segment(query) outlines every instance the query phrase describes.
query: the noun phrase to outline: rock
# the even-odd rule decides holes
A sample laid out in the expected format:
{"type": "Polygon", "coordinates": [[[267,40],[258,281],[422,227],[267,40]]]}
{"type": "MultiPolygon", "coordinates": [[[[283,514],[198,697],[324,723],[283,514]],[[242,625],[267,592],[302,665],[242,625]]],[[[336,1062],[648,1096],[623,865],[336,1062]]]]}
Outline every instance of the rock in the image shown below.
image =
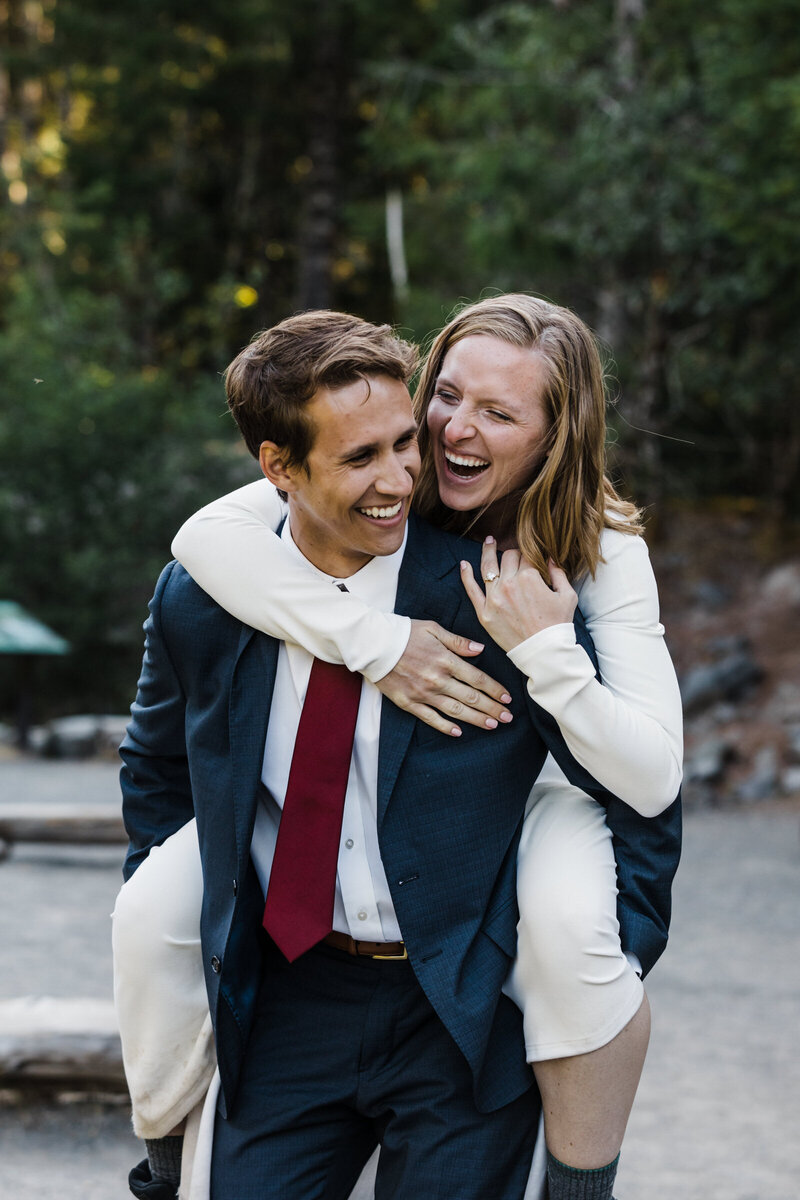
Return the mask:
{"type": "Polygon", "coordinates": [[[729,741],[724,738],[710,738],[699,745],[687,758],[684,776],[686,783],[714,783],[720,780],[728,763],[735,757],[735,752],[729,741]]]}
{"type": "Polygon", "coordinates": [[[721,608],[730,602],[731,596],[729,591],[719,584],[709,580],[701,580],[694,585],[691,591],[692,600],[701,607],[713,610],[721,608]]]}
{"type": "Polygon", "coordinates": [[[729,701],[721,701],[712,707],[709,714],[717,725],[722,725],[732,722],[737,718],[738,710],[736,704],[729,701]]]}
{"type": "Polygon", "coordinates": [[[800,726],[800,683],[784,679],[778,685],[773,694],[773,705],[777,720],[785,726],[800,726]]]}
{"type": "Polygon", "coordinates": [[[48,757],[74,759],[88,757],[96,752],[97,722],[95,717],[90,715],[75,715],[52,720],[46,725],[47,737],[44,752],[48,757]]]}
{"type": "Polygon", "coordinates": [[[793,795],[800,792],[800,766],[793,766],[784,770],[781,776],[781,787],[783,792],[787,795],[793,795]]]}
{"type": "Polygon", "coordinates": [[[97,717],[97,739],[99,751],[112,751],[115,755],[125,735],[127,727],[131,719],[130,712],[123,715],[103,715],[97,717]]]}
{"type": "Polygon", "coordinates": [[[791,725],[786,729],[787,737],[787,757],[790,764],[800,764],[800,725],[791,725]]]}
{"type": "Polygon", "coordinates": [[[48,730],[41,726],[35,726],[29,730],[27,748],[32,754],[45,755],[50,736],[48,730]]]}
{"type": "Polygon", "coordinates": [[[773,569],[766,577],[763,583],[762,592],[763,598],[773,603],[800,608],[800,562],[787,562],[773,569]]]}
{"type": "Polygon", "coordinates": [[[747,654],[752,646],[747,638],[738,634],[732,634],[712,638],[709,643],[709,651],[715,659],[719,659],[731,656],[735,654],[747,654]]]}
{"type": "Polygon", "coordinates": [[[736,789],[737,798],[746,803],[768,799],[775,796],[779,789],[779,761],[776,749],[772,746],[764,746],[756,754],[752,772],[736,789]]]}
{"type": "Polygon", "coordinates": [[[700,710],[720,700],[734,700],[763,678],[763,671],[747,650],[739,649],[712,664],[698,666],[690,670],[681,681],[681,691],[685,713],[689,714],[700,710]]]}
{"type": "Polygon", "coordinates": [[[116,750],[123,738],[129,719],[129,715],[95,715],[85,714],[53,719],[46,727],[46,738],[41,752],[50,757],[73,759],[89,757],[101,751],[116,750]]]}

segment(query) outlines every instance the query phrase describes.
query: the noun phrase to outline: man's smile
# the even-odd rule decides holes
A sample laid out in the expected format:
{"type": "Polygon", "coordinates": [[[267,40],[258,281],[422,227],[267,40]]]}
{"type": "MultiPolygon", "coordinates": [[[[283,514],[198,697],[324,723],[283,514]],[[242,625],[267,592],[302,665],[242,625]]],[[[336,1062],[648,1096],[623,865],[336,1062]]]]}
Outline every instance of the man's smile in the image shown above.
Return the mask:
{"type": "Polygon", "coordinates": [[[359,507],[357,510],[360,514],[372,520],[384,522],[390,522],[402,514],[403,506],[403,500],[399,500],[391,506],[381,506],[359,507]]]}

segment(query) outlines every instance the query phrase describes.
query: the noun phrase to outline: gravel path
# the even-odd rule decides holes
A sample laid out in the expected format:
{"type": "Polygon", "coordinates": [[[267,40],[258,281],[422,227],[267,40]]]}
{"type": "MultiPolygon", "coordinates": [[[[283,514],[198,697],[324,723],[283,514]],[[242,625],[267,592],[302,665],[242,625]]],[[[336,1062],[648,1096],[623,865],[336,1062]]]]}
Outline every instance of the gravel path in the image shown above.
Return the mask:
{"type": "MultiPolygon", "coordinates": [[[[618,1200],[798,1200],[800,1171],[800,1058],[795,1051],[800,1015],[800,816],[795,808],[776,806],[756,812],[705,812],[687,818],[684,860],[678,875],[671,947],[648,983],[655,1021],[650,1055],[626,1141],[616,1192],[618,1200]]],[[[0,868],[0,943],[3,947],[0,998],[31,994],[110,997],[109,915],[119,883],[120,850],[20,847],[0,868]]],[[[79,1103],[18,1108],[2,1104],[0,1095],[1,1194],[7,1200],[126,1200],[126,1170],[140,1156],[139,1145],[129,1133],[127,1109],[79,1103]]],[[[110,763],[48,763],[0,760],[0,805],[24,797],[116,804],[117,767],[110,763]]]]}

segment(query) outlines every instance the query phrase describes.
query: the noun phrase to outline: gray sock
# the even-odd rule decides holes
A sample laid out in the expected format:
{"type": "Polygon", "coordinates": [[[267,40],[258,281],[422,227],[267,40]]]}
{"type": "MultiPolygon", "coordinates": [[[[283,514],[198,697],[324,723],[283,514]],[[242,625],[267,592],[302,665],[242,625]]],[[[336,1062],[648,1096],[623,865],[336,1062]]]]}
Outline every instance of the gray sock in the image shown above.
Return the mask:
{"type": "Polygon", "coordinates": [[[183,1143],[183,1136],[179,1135],[150,1140],[146,1138],[145,1143],[152,1177],[171,1183],[177,1189],[180,1182],[181,1172],[181,1162],[183,1143]]]}
{"type": "Polygon", "coordinates": [[[581,1169],[571,1167],[559,1161],[548,1150],[547,1159],[548,1200],[613,1200],[612,1193],[620,1155],[604,1167],[594,1169],[581,1169]]]}

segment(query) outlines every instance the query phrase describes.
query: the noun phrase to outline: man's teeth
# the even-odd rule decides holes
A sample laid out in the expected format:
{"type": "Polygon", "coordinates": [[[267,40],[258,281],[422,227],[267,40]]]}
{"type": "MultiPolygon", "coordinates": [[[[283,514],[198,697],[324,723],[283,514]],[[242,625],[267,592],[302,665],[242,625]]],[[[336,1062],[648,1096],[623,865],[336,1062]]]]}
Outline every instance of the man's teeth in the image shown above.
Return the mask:
{"type": "Polygon", "coordinates": [[[444,454],[447,461],[455,465],[474,468],[485,467],[489,465],[488,461],[469,456],[457,455],[445,450],[444,454]]]}
{"type": "Polygon", "coordinates": [[[402,501],[400,501],[390,507],[382,507],[360,508],[359,511],[371,518],[380,518],[387,519],[398,515],[402,507],[402,501]]]}

